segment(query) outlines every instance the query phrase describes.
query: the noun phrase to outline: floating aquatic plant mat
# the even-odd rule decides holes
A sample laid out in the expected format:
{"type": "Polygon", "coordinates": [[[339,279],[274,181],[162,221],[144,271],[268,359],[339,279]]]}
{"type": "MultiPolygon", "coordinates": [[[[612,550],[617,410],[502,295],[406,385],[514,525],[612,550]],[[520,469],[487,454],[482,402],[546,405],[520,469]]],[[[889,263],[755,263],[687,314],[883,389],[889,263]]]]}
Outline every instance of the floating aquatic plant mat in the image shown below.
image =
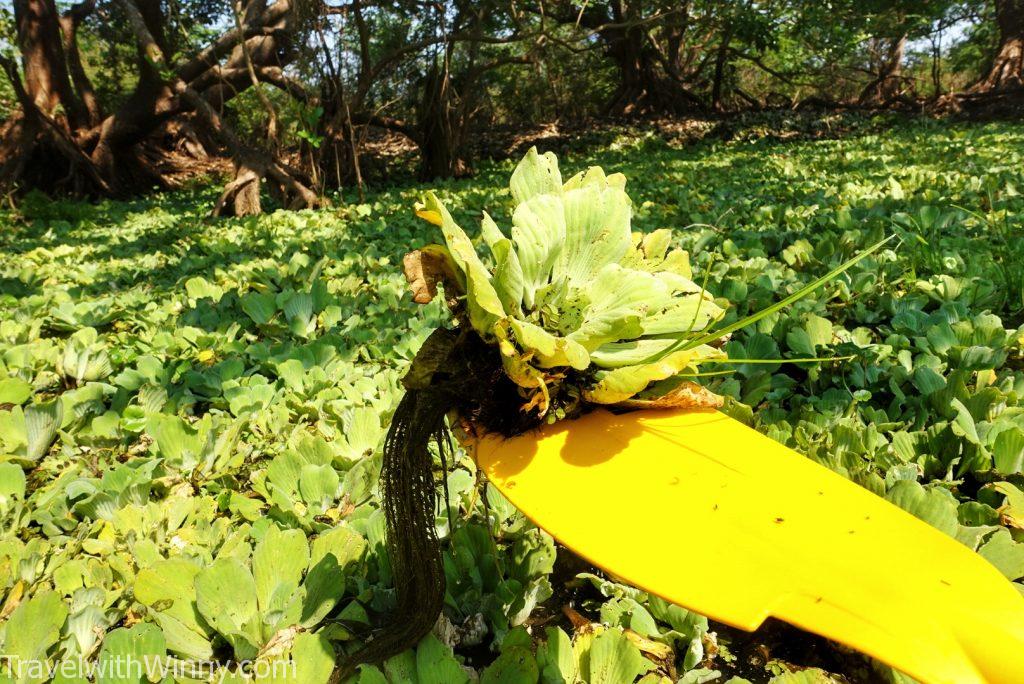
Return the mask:
{"type": "MultiPolygon", "coordinates": [[[[981,560],[894,507],[717,412],[723,400],[697,382],[710,365],[751,360],[727,358],[721,348],[731,332],[772,313],[816,289],[880,247],[883,240],[773,306],[740,320],[723,323],[727,306],[695,281],[686,251],[672,249],[669,229],[634,235],[625,177],[593,167],[563,182],[555,156],[531,149],[514,171],[509,185],[515,206],[507,232],[485,212],[480,229],[493,266],[486,266],[470,239],[435,195],[428,192],[416,214],[441,229],[445,244],[428,246],[406,255],[403,266],[418,304],[443,296],[453,317],[452,326],[435,330],[420,349],[404,381],[406,391],[386,437],[380,485],[396,593],[396,609],[351,660],[378,661],[411,646],[433,627],[444,603],[444,568],[434,524],[440,486],[430,445],[435,443],[444,469],[453,455],[453,438],[479,448],[480,465],[504,494],[544,529],[594,563],[661,596],[741,627],[752,628],[770,614],[876,654],[897,667],[906,664],[894,655],[906,648],[931,661],[952,649],[953,632],[919,649],[918,637],[900,643],[886,618],[856,611],[886,604],[885,562],[900,563],[890,552],[928,551],[907,571],[941,573],[937,559],[948,552],[954,559],[950,572],[959,588],[972,576],[1005,602],[1022,599],[981,560]],[[611,509],[578,519],[571,501],[622,487],[662,506],[657,518],[672,528],[686,521],[723,526],[728,561],[691,568],[683,548],[671,543],[670,530],[653,530],[663,543],[644,547],[611,509]],[[876,515],[877,523],[847,524],[821,512],[839,500],[847,515],[876,515]],[[861,561],[877,562],[872,581],[857,583],[861,561]],[[828,590],[834,580],[846,586],[836,603],[828,590]],[[787,499],[775,510],[765,496],[772,491],[787,499]],[[855,555],[814,562],[821,551],[855,555]],[[845,545],[827,547],[829,535],[842,533],[845,545]],[[874,591],[875,602],[861,603],[865,591],[874,591]],[[662,423],[650,411],[668,411],[662,423]],[[756,579],[744,575],[760,563],[756,579]]],[[[969,656],[957,672],[972,673],[969,656]]]]}

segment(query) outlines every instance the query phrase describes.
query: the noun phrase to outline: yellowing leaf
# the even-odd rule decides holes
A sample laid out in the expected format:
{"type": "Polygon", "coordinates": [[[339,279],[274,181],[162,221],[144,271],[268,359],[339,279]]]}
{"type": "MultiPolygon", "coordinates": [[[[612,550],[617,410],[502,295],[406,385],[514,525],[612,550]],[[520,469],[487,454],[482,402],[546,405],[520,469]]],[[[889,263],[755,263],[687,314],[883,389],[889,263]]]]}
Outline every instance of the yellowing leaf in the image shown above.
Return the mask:
{"type": "Polygon", "coordinates": [[[439,211],[425,209],[416,209],[415,212],[416,216],[436,226],[442,226],[442,217],[439,211]]]}

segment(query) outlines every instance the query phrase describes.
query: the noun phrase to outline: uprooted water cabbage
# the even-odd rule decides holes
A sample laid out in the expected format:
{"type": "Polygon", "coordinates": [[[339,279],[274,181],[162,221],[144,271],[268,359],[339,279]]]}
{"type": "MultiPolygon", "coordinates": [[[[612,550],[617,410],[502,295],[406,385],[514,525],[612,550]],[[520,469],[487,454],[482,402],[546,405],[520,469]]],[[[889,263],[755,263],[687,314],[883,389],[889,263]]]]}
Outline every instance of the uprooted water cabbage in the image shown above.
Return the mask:
{"type": "Polygon", "coordinates": [[[670,248],[671,232],[665,228],[645,235],[630,232],[632,208],[623,174],[608,174],[594,166],[563,183],[555,156],[531,149],[513,172],[510,187],[515,203],[508,234],[485,212],[481,232],[493,258],[493,270],[486,267],[469,238],[434,193],[428,193],[417,214],[440,227],[447,246],[432,245],[406,258],[406,269],[419,301],[429,301],[437,281],[443,282],[456,315],[499,351],[504,372],[529,396],[527,406],[546,414],[556,394],[563,403],[578,400],[593,404],[717,405],[717,397],[689,382],[679,382],[679,375],[695,372],[702,360],[724,358],[723,352],[706,344],[688,345],[724,313],[709,294],[693,281],[687,252],[670,248]]]}
{"type": "Polygon", "coordinates": [[[631,208],[622,174],[607,175],[597,166],[562,183],[555,157],[531,150],[512,174],[511,189],[515,202],[509,238],[486,213],[481,231],[493,257],[494,269],[488,270],[469,238],[434,194],[428,194],[418,213],[442,229],[447,246],[432,245],[405,256],[404,267],[418,303],[430,302],[440,285],[459,326],[435,330],[422,346],[403,382],[407,391],[395,411],[385,443],[379,484],[387,530],[386,541],[395,583],[394,611],[348,661],[346,672],[359,662],[379,661],[411,646],[431,629],[443,605],[446,578],[434,519],[438,486],[428,445],[433,440],[443,463],[452,453],[447,420],[456,415],[462,426],[513,435],[546,420],[574,415],[590,404],[653,406],[717,406],[721,399],[681,376],[695,372],[701,361],[725,357],[722,351],[703,343],[717,338],[706,329],[724,313],[692,279],[687,253],[669,249],[670,232],[663,229],[642,237],[630,232],[631,208]]]}

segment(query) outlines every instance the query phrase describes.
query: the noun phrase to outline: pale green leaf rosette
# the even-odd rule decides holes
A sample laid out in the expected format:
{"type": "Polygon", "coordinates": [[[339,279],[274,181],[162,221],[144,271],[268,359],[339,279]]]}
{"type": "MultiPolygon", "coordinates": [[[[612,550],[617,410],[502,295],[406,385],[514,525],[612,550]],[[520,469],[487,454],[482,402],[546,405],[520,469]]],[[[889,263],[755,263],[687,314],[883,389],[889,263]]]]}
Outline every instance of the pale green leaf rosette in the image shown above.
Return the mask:
{"type": "MultiPolygon", "coordinates": [[[[722,351],[705,343],[689,348],[685,342],[700,337],[724,312],[707,292],[693,281],[687,252],[670,248],[671,231],[664,229],[643,236],[631,232],[632,207],[622,174],[609,175],[595,166],[562,182],[556,157],[531,149],[515,169],[509,186],[515,203],[507,233],[485,212],[480,233],[490,252],[494,268],[488,269],[468,237],[433,193],[428,193],[417,213],[441,228],[456,281],[445,283],[460,296],[457,314],[485,340],[498,346],[506,373],[542,414],[548,410],[551,399],[563,391],[592,404],[620,404],[647,390],[648,395],[659,381],[696,372],[702,360],[725,358],[722,351]]],[[[705,391],[695,393],[714,406],[718,398],[705,391]]]]}

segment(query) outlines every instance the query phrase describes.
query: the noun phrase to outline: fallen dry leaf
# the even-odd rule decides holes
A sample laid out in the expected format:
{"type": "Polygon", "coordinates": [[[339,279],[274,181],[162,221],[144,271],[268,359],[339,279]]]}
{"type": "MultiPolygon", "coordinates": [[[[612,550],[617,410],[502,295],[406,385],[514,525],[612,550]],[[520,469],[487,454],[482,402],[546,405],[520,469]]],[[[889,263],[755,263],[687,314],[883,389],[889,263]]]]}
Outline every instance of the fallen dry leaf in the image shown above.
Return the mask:
{"type": "Polygon", "coordinates": [[[686,380],[664,395],[650,399],[632,399],[622,402],[618,406],[629,408],[646,409],[717,409],[723,405],[724,399],[696,383],[686,380]]]}
{"type": "Polygon", "coordinates": [[[457,294],[457,282],[455,271],[452,266],[451,257],[441,248],[436,245],[432,245],[412,252],[401,258],[401,267],[410,288],[413,292],[413,301],[419,304],[429,304],[437,294],[437,283],[444,285],[446,291],[451,291],[453,295],[457,294]]]}
{"type": "Polygon", "coordinates": [[[562,611],[571,622],[575,630],[591,628],[592,622],[573,608],[567,604],[562,606],[562,611]]]}

